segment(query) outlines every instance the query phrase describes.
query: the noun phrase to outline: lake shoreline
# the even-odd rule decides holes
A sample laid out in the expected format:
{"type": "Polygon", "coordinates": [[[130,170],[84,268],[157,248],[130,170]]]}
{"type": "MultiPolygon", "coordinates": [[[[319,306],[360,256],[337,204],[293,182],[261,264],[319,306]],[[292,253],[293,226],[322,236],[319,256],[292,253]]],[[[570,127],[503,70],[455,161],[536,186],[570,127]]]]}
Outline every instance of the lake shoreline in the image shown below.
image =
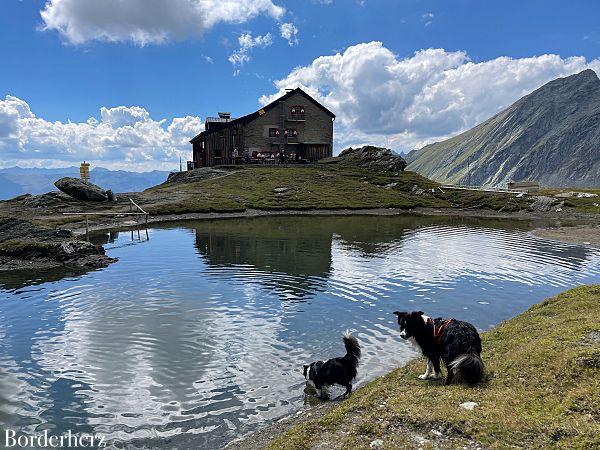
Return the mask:
{"type": "Polygon", "coordinates": [[[410,448],[426,445],[444,448],[484,448],[491,445],[537,447],[551,444],[581,447],[599,445],[600,426],[593,418],[594,405],[585,399],[594,389],[593,369],[599,364],[600,333],[596,325],[600,319],[600,285],[592,285],[572,289],[534,305],[525,312],[482,334],[487,380],[473,388],[456,385],[445,387],[439,382],[424,382],[417,379],[417,373],[422,372],[423,358],[415,358],[403,366],[358,388],[348,400],[328,403],[288,416],[227,444],[224,448],[230,450],[329,448],[410,448]],[[553,389],[576,403],[570,409],[556,408],[554,404],[560,400],[544,400],[553,389]],[[556,370],[564,361],[574,364],[568,369],[579,375],[565,384],[558,380],[563,374],[556,370]],[[539,381],[523,378],[520,370],[536,365],[539,381]],[[539,326],[550,321],[554,328],[550,337],[539,326]],[[527,340],[531,340],[531,349],[525,350],[516,347],[527,340]],[[574,314],[584,322],[574,324],[562,319],[573,319],[574,314]],[[461,408],[463,402],[474,402],[474,409],[461,408]],[[415,401],[410,404],[401,401],[408,395],[415,401]],[[569,343],[554,339],[567,335],[569,343]],[[532,386],[521,392],[524,383],[532,386]]]}
{"type": "MultiPolygon", "coordinates": [[[[537,237],[561,242],[584,245],[600,248],[600,227],[596,225],[597,221],[597,215],[578,212],[571,213],[567,216],[559,212],[522,211],[514,212],[501,212],[484,209],[443,209],[418,207],[411,209],[389,208],[347,209],[270,210],[250,209],[238,212],[222,213],[218,212],[157,215],[149,217],[148,225],[192,221],[219,220],[253,218],[271,216],[350,216],[354,215],[383,216],[410,215],[456,217],[509,220],[528,221],[532,222],[531,234],[537,237]]],[[[115,219],[89,228],[90,233],[103,233],[136,229],[143,225],[125,223],[115,219]]],[[[85,235],[85,226],[70,224],[65,227],[76,235],[85,235]]]]}
{"type": "MultiPolygon", "coordinates": [[[[251,209],[235,212],[217,212],[153,215],[148,218],[148,225],[194,221],[238,219],[272,216],[386,216],[408,215],[455,217],[526,221],[531,222],[532,235],[556,241],[600,247],[600,229],[597,225],[597,215],[580,212],[571,212],[567,215],[561,212],[551,211],[529,211],[501,212],[489,209],[433,208],[417,207],[412,209],[392,208],[330,209],[296,209],[273,210],[251,209]]],[[[65,266],[64,261],[53,260],[51,255],[37,255],[30,252],[26,255],[15,255],[14,264],[3,264],[2,272],[21,272],[36,271],[65,266]]],[[[95,222],[90,223],[88,230],[90,235],[144,228],[145,222],[128,221],[112,216],[98,217],[95,222]]],[[[82,254],[80,260],[67,266],[76,266],[82,269],[105,267],[115,261],[102,256],[94,260],[82,254]]],[[[82,238],[86,233],[85,222],[68,222],[59,227],[63,230],[72,233],[73,237],[82,238]]],[[[74,254],[71,260],[76,261],[78,255],[74,254]]],[[[33,237],[33,244],[37,240],[33,237]]]]}

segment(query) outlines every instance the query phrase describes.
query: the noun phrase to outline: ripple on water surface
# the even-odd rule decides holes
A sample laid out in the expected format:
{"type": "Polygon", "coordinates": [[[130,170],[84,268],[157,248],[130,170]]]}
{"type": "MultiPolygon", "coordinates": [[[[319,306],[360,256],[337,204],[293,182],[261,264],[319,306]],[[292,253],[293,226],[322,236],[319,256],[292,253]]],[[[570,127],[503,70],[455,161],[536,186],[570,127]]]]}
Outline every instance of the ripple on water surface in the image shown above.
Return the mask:
{"type": "Polygon", "coordinates": [[[181,446],[215,448],[263,422],[289,413],[305,405],[302,363],[344,354],[340,336],[347,327],[357,335],[363,348],[359,385],[398,366],[414,354],[414,350],[399,340],[391,311],[421,309],[432,315],[460,317],[485,330],[547,296],[575,285],[600,281],[600,253],[588,247],[551,242],[529,236],[524,228],[482,220],[402,217],[273,217],[256,219],[190,223],[176,228],[152,228],[149,241],[133,241],[127,232],[106,243],[107,252],[121,260],[110,267],[78,277],[45,282],[43,276],[15,287],[7,282],[0,292],[0,426],[34,432],[48,427],[58,433],[71,429],[77,432],[94,432],[125,440],[143,439],[152,445],[169,436],[181,446]]]}

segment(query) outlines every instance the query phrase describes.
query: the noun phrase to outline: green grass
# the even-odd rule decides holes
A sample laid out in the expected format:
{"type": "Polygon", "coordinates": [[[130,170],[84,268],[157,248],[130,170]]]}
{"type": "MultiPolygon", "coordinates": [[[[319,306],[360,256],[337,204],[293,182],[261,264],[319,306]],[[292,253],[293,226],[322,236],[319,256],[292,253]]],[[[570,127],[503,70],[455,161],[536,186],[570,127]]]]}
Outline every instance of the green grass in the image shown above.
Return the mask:
{"type": "Polygon", "coordinates": [[[431,430],[442,430],[443,439],[453,439],[452,449],[475,442],[491,448],[600,448],[600,342],[589,333],[600,331],[600,285],[576,288],[544,301],[521,315],[505,322],[482,336],[484,350],[482,355],[488,374],[487,381],[472,388],[456,385],[446,387],[437,382],[424,382],[416,377],[424,370],[425,361],[415,360],[355,392],[351,397],[319,419],[310,420],[295,427],[272,442],[269,449],[304,449],[326,443],[326,448],[367,449],[372,439],[383,439],[385,448],[415,448],[413,436],[417,434],[430,438],[430,446],[442,437],[431,438],[431,430]],[[467,401],[475,401],[479,405],[472,411],[464,410],[457,405],[467,401]]]}
{"type": "Polygon", "coordinates": [[[460,191],[439,191],[438,184],[413,172],[392,173],[339,165],[325,165],[306,167],[283,167],[263,166],[238,168],[226,176],[187,184],[164,184],[151,189],[152,193],[174,193],[173,201],[147,208],[152,215],[170,214],[244,211],[248,209],[275,210],[396,208],[407,209],[418,207],[447,208],[455,207],[480,208],[509,211],[528,208],[529,202],[525,199],[516,199],[511,195],[492,193],[467,193],[460,191]],[[287,192],[277,193],[275,188],[287,188],[287,192]],[[419,195],[415,194],[415,186],[424,191],[419,195]]]}
{"type": "Polygon", "coordinates": [[[33,255],[44,256],[50,255],[58,244],[44,241],[15,239],[10,240],[7,240],[0,243],[0,255],[13,256],[22,256],[24,255],[29,256],[33,255]]]}

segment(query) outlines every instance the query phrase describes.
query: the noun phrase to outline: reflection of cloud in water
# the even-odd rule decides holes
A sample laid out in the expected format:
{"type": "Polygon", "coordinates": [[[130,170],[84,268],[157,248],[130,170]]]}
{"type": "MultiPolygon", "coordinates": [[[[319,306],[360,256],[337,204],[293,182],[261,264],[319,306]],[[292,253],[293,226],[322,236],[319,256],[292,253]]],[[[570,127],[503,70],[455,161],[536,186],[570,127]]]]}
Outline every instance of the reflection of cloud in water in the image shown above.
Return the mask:
{"type": "Polygon", "coordinates": [[[376,258],[367,260],[358,259],[354,253],[346,251],[347,247],[343,241],[335,240],[332,252],[333,264],[337,281],[349,287],[359,279],[368,284],[380,283],[380,291],[375,295],[384,295],[387,282],[396,287],[408,285],[419,287],[443,287],[465,277],[474,277],[480,282],[493,284],[496,279],[505,282],[513,281],[531,286],[550,283],[554,286],[566,286],[572,283],[573,277],[586,277],[586,267],[596,267],[600,258],[598,253],[581,246],[553,243],[518,233],[492,229],[460,227],[428,227],[406,234],[403,240],[388,244],[384,252],[376,258]],[[370,271],[365,268],[366,264],[370,265],[370,271]]]}
{"type": "MultiPolygon", "coordinates": [[[[130,301],[126,295],[116,303],[107,300],[107,292],[79,285],[77,290],[87,298],[84,304],[62,303],[65,326],[64,333],[50,341],[40,341],[32,352],[41,367],[57,379],[70,379],[74,385],[81,383],[91,386],[91,390],[78,392],[85,399],[89,421],[98,432],[123,439],[155,437],[155,428],[164,436],[184,432],[200,432],[224,426],[223,415],[236,411],[232,426],[281,415],[289,410],[289,386],[282,382],[282,368],[296,369],[298,352],[277,337],[283,310],[270,310],[262,300],[264,296],[256,287],[240,286],[239,292],[228,293],[238,302],[237,295],[245,298],[244,308],[230,302],[217,293],[200,308],[194,297],[166,295],[168,288],[161,292],[147,285],[145,292],[137,292],[142,301],[130,301]],[[256,405],[262,405],[263,411],[257,416],[256,405]]],[[[21,399],[32,406],[36,404],[35,398],[21,399]]],[[[68,292],[57,292],[56,297],[60,298],[68,292]]]]}

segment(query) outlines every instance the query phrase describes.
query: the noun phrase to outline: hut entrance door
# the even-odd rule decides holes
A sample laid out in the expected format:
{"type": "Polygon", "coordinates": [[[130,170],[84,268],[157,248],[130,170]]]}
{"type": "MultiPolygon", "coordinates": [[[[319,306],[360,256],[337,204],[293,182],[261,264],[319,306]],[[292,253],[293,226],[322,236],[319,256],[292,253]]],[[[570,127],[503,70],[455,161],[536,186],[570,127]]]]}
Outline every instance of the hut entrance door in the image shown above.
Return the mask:
{"type": "Polygon", "coordinates": [[[303,157],[309,161],[315,161],[331,156],[330,145],[324,144],[303,144],[301,153],[303,157]]]}

